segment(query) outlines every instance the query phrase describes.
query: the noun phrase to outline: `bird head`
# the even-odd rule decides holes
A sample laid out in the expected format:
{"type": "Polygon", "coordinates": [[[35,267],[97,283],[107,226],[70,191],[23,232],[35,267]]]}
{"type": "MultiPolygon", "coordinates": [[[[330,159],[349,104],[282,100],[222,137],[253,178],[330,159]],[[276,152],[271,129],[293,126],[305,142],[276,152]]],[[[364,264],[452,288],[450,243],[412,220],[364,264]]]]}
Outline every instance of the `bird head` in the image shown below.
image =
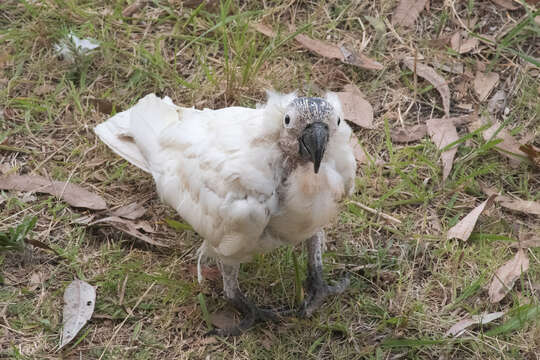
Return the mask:
{"type": "Polygon", "coordinates": [[[306,97],[297,97],[292,100],[285,109],[282,121],[283,125],[280,141],[281,147],[288,153],[303,162],[313,162],[314,173],[318,173],[322,161],[329,141],[337,130],[341,123],[341,108],[338,100],[336,94],[328,94],[326,98],[306,97]]]}

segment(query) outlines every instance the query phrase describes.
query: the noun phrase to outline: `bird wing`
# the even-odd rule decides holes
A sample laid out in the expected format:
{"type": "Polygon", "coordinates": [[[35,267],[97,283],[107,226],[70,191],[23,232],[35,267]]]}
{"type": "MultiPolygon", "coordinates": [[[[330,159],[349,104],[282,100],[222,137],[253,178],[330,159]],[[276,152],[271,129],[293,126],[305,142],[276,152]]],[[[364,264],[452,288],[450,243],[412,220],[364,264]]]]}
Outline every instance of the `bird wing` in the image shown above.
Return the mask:
{"type": "MultiPolygon", "coordinates": [[[[252,253],[260,236],[278,205],[276,190],[279,175],[276,171],[280,156],[276,143],[279,132],[279,121],[272,121],[267,107],[256,109],[233,107],[216,110],[198,110],[178,107],[162,100],[151,94],[140,100],[129,112],[129,125],[124,133],[124,138],[129,137],[138,150],[126,156],[122,140],[104,141],[119,154],[137,165],[142,163],[154,178],[160,198],[175,209],[205,239],[204,250],[208,255],[220,257],[224,261],[236,262],[243,261],[252,253]]],[[[102,124],[102,129],[112,126],[102,124]]],[[[96,130],[99,136],[104,132],[96,130]]]]}

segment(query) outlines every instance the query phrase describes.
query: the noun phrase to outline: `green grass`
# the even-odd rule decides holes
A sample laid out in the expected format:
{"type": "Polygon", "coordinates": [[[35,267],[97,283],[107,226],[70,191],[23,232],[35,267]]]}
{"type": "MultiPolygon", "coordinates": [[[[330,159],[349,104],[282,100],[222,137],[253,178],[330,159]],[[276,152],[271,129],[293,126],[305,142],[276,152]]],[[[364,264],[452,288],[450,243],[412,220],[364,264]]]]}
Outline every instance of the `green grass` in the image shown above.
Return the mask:
{"type": "MultiPolygon", "coordinates": [[[[538,217],[512,212],[496,206],[481,216],[469,241],[446,240],[445,232],[484,199],[481,182],[518,198],[540,201],[538,171],[525,163],[514,169],[495,149],[498,140],[485,141],[480,133],[459,129],[460,141],[448,146],[459,146],[450,177],[443,183],[439,149],[427,138],[407,146],[392,143],[388,130],[400,126],[400,117],[416,95],[416,102],[402,120],[409,126],[442,115],[439,93],[420,78],[415,86],[412,72],[401,69],[397,56],[421,53],[428,63],[434,59],[463,62],[466,75],[444,74],[452,91],[451,113],[460,114],[455,105],[471,103],[483,112],[487,103],[478,103],[471,89],[460,95],[459,85],[481,65],[501,74],[499,89],[507,90],[509,117],[501,122],[516,138],[537,144],[540,127],[537,69],[538,26],[532,21],[534,14],[521,10],[509,13],[516,21],[496,45],[484,40],[481,52],[461,55],[427,41],[447,36],[459,30],[452,7],[435,1],[420,17],[414,30],[390,29],[383,19],[391,19],[393,2],[274,2],[266,8],[258,2],[223,1],[214,8],[180,6],[180,2],[154,0],[130,18],[121,16],[127,2],[53,0],[48,2],[0,2],[0,162],[14,168],[14,173],[30,173],[78,183],[104,197],[111,208],[139,200],[148,193],[146,220],[158,231],[154,236],[174,246],[168,250],[149,247],[112,228],[79,225],[73,220],[94,212],[72,208],[48,194],[29,198],[17,192],[0,193],[0,231],[11,247],[0,249],[0,269],[5,285],[0,288],[0,357],[27,359],[56,358],[62,323],[62,291],[76,277],[98,287],[94,317],[63,352],[62,357],[118,359],[200,359],[210,355],[212,359],[323,359],[450,358],[534,358],[539,345],[538,286],[540,280],[539,249],[529,249],[530,269],[500,304],[489,304],[487,290],[493,272],[516,252],[508,246],[523,232],[539,232],[538,217]],[[349,81],[359,86],[375,109],[375,130],[354,129],[371,160],[360,166],[353,200],[400,219],[398,226],[349,202],[333,225],[329,226],[325,270],[329,279],[349,274],[352,287],[342,296],[330,299],[311,319],[286,318],[281,324],[262,324],[237,339],[204,338],[209,328],[209,314],[230,308],[223,300],[220,280],[198,284],[193,268],[200,239],[174,211],[159,202],[150,177],[119,158],[96,139],[91,128],[150,92],[170,96],[176,104],[195,107],[252,106],[263,100],[265,88],[319,95],[318,89],[338,91],[349,81]],[[319,57],[299,47],[286,27],[292,21],[300,31],[318,39],[359,46],[363,31],[370,40],[363,53],[386,65],[384,71],[368,71],[319,57]],[[101,46],[90,54],[76,56],[73,63],[58,59],[52,46],[69,33],[98,40],[101,46]],[[476,327],[459,339],[445,338],[443,333],[467,314],[508,310],[503,318],[483,329],[476,327]],[[22,244],[19,230],[34,216],[37,220],[30,237],[50,246],[55,252],[22,244]],[[262,20],[279,33],[275,40],[255,32],[249,24],[262,20]]],[[[306,272],[306,256],[301,248],[281,248],[242,266],[240,281],[247,294],[262,306],[296,306],[303,295],[300,284],[306,272]]],[[[471,34],[479,37],[502,25],[501,10],[488,2],[470,1],[453,5],[462,20],[480,17],[471,34]]]]}

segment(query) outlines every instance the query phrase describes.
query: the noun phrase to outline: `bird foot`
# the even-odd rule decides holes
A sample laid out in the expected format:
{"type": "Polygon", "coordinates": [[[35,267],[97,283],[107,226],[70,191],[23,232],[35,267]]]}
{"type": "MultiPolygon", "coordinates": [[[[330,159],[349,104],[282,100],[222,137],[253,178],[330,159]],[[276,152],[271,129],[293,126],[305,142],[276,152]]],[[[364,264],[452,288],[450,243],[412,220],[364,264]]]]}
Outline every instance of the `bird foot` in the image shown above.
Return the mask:
{"type": "Polygon", "coordinates": [[[314,279],[308,276],[305,286],[306,288],[306,296],[302,304],[298,313],[298,316],[303,317],[310,317],[314,311],[318,309],[323,303],[326,298],[331,295],[335,295],[343,293],[348,287],[350,283],[350,279],[346,277],[334,283],[334,285],[328,285],[323,279],[314,279]]]}
{"type": "Polygon", "coordinates": [[[215,335],[223,337],[234,336],[238,336],[259,322],[277,322],[281,321],[282,317],[291,314],[292,310],[284,309],[275,310],[259,308],[241,294],[233,299],[229,299],[230,303],[241,313],[243,317],[239,323],[233,326],[225,328],[216,328],[207,333],[207,335],[215,335]]]}

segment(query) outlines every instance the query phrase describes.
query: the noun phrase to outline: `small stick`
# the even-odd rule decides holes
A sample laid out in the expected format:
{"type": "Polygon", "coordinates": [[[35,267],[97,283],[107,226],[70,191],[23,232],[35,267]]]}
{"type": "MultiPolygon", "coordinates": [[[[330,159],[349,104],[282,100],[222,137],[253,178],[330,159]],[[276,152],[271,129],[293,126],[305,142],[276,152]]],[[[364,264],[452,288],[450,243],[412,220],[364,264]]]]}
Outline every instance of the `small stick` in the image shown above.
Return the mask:
{"type": "Polygon", "coordinates": [[[399,224],[403,223],[398,219],[392,216],[376,210],[356,201],[349,201],[349,203],[351,203],[373,214],[379,215],[383,218],[392,222],[399,224]]]}

